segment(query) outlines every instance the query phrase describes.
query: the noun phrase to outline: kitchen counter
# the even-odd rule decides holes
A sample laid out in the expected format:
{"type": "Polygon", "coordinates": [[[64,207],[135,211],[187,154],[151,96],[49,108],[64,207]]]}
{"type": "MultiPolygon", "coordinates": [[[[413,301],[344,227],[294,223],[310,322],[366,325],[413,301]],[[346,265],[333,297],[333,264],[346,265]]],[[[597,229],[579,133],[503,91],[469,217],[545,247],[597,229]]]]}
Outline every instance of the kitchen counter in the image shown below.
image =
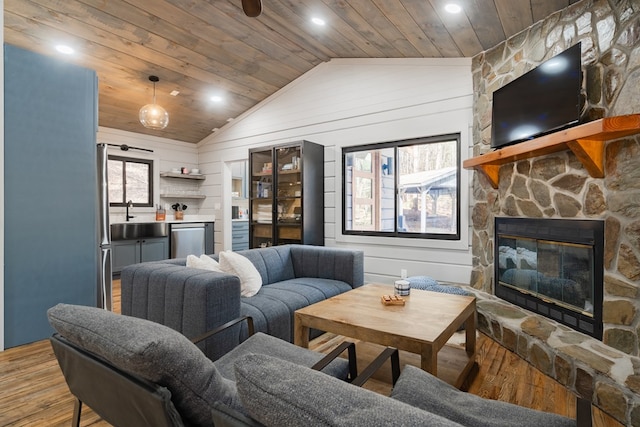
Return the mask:
{"type": "MultiPolygon", "coordinates": [[[[155,214],[151,215],[146,214],[137,216],[129,221],[129,223],[157,223],[155,222],[164,223],[183,223],[206,222],[215,222],[215,215],[185,215],[183,220],[176,220],[172,214],[166,214],[166,220],[162,221],[155,221],[155,214]]],[[[116,221],[110,222],[113,224],[125,223],[123,215],[114,215],[116,221]]]]}

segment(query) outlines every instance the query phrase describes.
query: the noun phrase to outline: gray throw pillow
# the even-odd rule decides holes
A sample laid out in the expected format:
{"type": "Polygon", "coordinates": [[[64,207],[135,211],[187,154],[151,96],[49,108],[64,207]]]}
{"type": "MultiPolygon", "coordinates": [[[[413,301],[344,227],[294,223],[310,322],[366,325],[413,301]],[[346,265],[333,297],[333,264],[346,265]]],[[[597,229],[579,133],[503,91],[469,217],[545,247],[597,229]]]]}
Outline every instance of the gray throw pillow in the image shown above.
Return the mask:
{"type": "Polygon", "coordinates": [[[504,402],[487,399],[468,393],[463,392],[457,389],[434,376],[413,366],[406,365],[391,394],[392,398],[432,413],[440,415],[465,426],[520,427],[576,427],[575,420],[557,415],[534,410],[504,402]]]}
{"type": "Polygon", "coordinates": [[[237,396],[234,383],[221,377],[214,365],[199,349],[180,333],[160,324],[146,320],[117,314],[99,308],[73,305],[59,304],[48,310],[49,322],[58,333],[74,344],[100,357],[122,370],[166,387],[172,394],[172,401],[182,417],[193,425],[204,426],[211,426],[211,405],[217,400],[233,408],[242,411],[242,406],[237,396]]]}
{"type": "Polygon", "coordinates": [[[238,392],[246,409],[253,418],[268,427],[311,426],[429,426],[435,427],[460,425],[445,418],[429,413],[367,390],[355,386],[314,370],[266,355],[251,354],[239,358],[235,365],[235,373],[238,392]]]}

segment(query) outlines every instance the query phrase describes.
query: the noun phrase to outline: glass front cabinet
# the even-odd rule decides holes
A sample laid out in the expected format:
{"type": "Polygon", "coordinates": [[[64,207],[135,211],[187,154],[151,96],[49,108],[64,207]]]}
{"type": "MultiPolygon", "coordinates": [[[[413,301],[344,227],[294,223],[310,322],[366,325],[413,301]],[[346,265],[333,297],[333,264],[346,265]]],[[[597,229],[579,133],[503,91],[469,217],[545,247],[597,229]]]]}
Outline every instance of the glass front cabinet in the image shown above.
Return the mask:
{"type": "Polygon", "coordinates": [[[250,192],[250,234],[249,239],[251,248],[288,244],[301,244],[324,245],[324,147],[308,141],[301,141],[281,145],[252,149],[249,154],[251,179],[250,192]]]}

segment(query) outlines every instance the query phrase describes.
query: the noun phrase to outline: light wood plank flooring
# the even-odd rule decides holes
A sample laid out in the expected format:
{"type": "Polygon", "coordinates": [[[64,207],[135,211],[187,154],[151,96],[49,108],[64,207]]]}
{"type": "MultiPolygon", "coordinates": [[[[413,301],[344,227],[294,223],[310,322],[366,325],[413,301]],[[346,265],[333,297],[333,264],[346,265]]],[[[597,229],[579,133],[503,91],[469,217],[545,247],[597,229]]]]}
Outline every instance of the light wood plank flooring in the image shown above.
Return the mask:
{"type": "MultiPolygon", "coordinates": [[[[0,352],[0,426],[23,426],[36,427],[69,426],[73,410],[73,399],[66,386],[48,340],[45,340],[0,352]]],[[[562,386],[492,340],[481,334],[478,341],[477,361],[479,366],[477,374],[469,385],[469,392],[486,398],[506,401],[523,406],[575,417],[575,397],[562,386]]],[[[343,339],[328,333],[311,342],[310,348],[325,351],[343,339]]],[[[592,424],[596,427],[621,427],[618,422],[594,407],[592,424]]],[[[110,426],[85,406],[81,426],[110,426]]],[[[372,380],[366,387],[380,393],[387,394],[391,387],[382,381],[372,380]]],[[[120,306],[119,281],[114,282],[114,309],[119,312],[120,306]]]]}

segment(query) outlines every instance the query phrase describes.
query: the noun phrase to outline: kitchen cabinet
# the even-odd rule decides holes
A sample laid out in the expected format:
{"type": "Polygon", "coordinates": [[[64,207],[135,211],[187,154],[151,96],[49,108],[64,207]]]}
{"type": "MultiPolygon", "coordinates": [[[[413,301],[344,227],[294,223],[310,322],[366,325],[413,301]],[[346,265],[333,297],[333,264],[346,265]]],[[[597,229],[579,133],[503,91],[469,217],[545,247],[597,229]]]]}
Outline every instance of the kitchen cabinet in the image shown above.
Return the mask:
{"type": "Polygon", "coordinates": [[[232,226],[232,250],[235,251],[245,250],[249,249],[249,221],[233,221],[232,226]]]}
{"type": "Polygon", "coordinates": [[[290,143],[253,149],[249,151],[250,194],[249,207],[249,244],[251,248],[288,244],[301,244],[324,245],[324,146],[307,141],[290,143]]]}
{"type": "Polygon", "coordinates": [[[123,268],[129,265],[142,262],[163,260],[169,258],[169,237],[160,237],[158,238],[149,238],[130,240],[112,241],[112,267],[113,273],[120,273],[123,268]]]}

